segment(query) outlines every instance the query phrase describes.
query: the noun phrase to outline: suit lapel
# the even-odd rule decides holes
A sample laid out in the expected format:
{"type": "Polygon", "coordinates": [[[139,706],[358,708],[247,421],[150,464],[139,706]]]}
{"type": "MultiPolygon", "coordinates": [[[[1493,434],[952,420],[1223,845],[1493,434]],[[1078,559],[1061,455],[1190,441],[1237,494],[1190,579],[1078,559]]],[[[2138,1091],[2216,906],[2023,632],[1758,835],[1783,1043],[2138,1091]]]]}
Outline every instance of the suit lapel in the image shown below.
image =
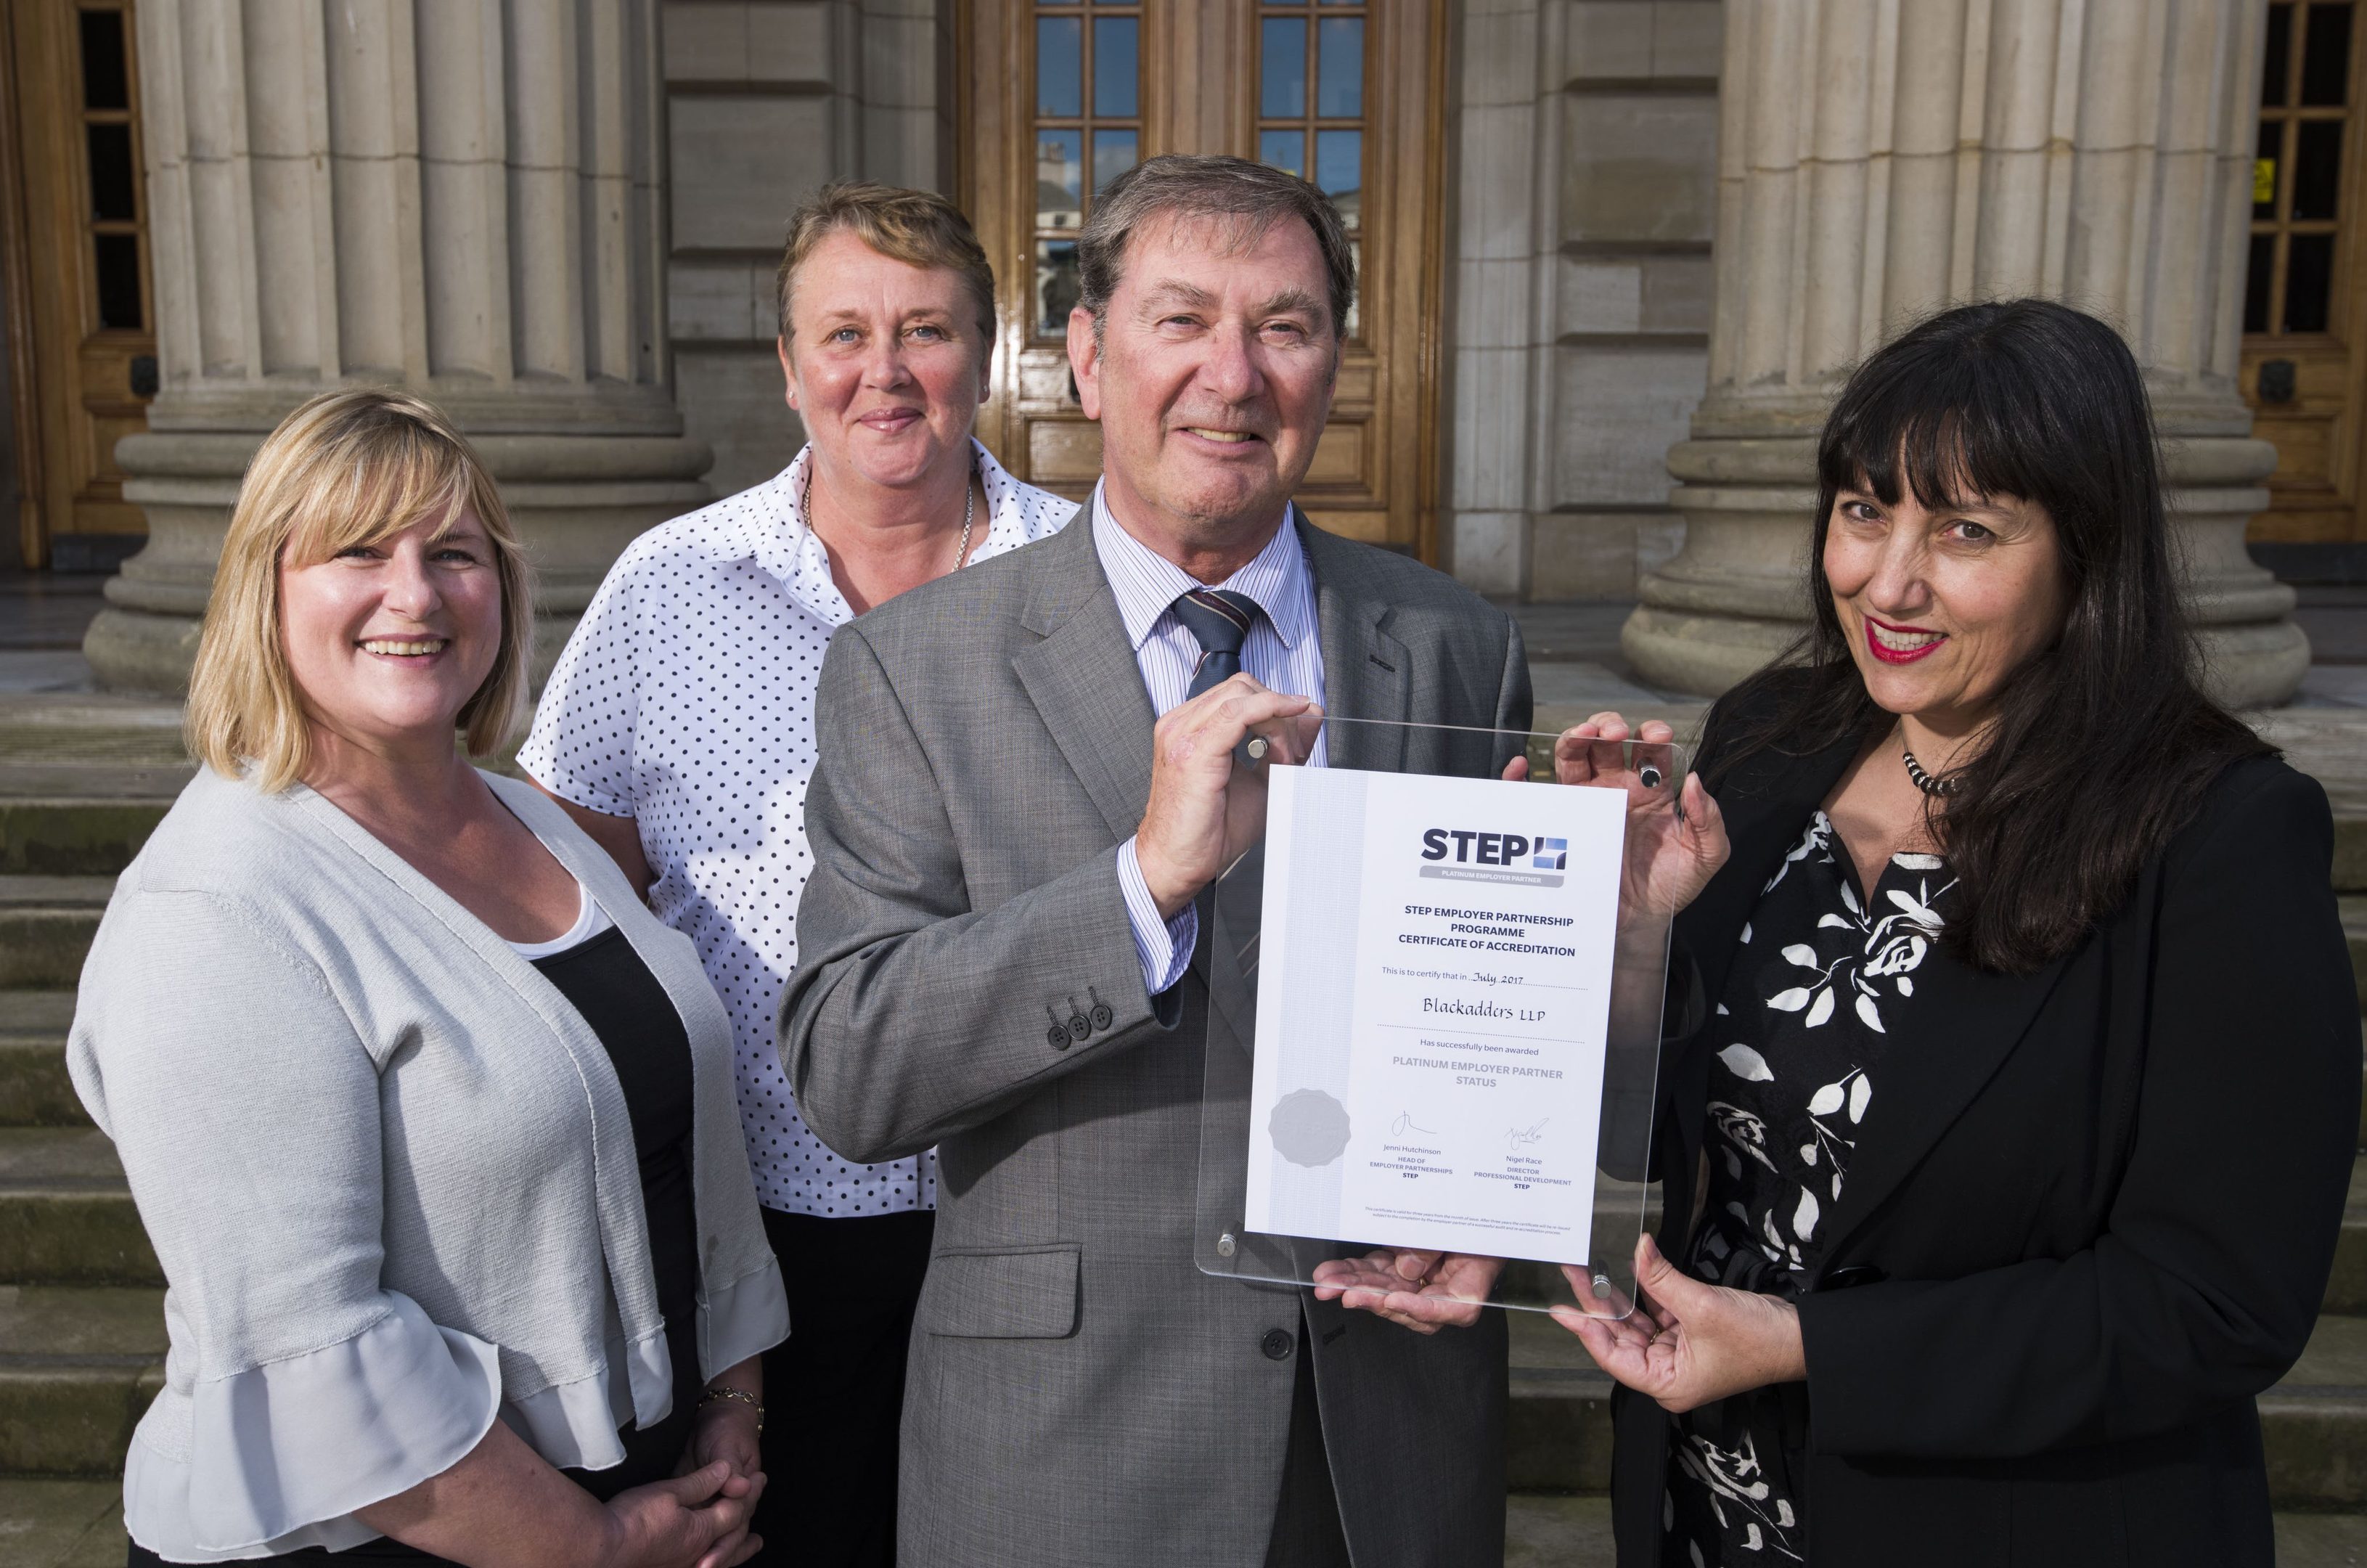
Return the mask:
{"type": "Polygon", "coordinates": [[[1014,672],[1070,768],[1090,795],[1116,839],[1134,834],[1148,802],[1155,719],[1140,668],[1100,565],[1088,507],[1082,507],[1060,533],[1038,547],[1046,551],[1023,615],[1023,624],[1042,640],[1013,657],[1014,672]]]}
{"type": "Polygon", "coordinates": [[[1841,1198],[1827,1218],[1822,1254],[1829,1261],[1838,1257],[1846,1240],[1903,1181],[2020,1044],[2070,960],[2067,955],[2026,976],[2000,976],[1976,971],[1943,957],[1917,970],[1913,1024],[1891,1040],[1874,1069],[1875,1103],[1852,1158],[1841,1198]]]}
{"type": "MultiPolygon", "coordinates": [[[[1364,569],[1360,549],[1313,527],[1294,506],[1294,519],[1313,577],[1319,634],[1324,666],[1324,707],[1328,715],[1346,719],[1405,722],[1409,714],[1410,655],[1404,643],[1385,630],[1392,607],[1364,569]]],[[[1404,731],[1384,724],[1351,723],[1330,726],[1327,751],[1331,766],[1378,771],[1402,770],[1406,750],[1404,731]]]]}

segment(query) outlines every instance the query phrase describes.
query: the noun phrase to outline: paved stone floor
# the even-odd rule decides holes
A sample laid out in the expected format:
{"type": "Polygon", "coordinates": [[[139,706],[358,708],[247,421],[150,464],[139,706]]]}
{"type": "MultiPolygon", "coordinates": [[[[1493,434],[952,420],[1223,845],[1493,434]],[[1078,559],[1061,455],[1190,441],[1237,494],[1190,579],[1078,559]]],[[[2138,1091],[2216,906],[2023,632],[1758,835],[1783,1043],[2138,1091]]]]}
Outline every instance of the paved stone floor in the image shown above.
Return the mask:
{"type": "Polygon", "coordinates": [[[101,607],[104,576],[44,574],[0,573],[0,692],[74,691],[90,689],[90,671],[79,652],[84,631],[101,607]]]}

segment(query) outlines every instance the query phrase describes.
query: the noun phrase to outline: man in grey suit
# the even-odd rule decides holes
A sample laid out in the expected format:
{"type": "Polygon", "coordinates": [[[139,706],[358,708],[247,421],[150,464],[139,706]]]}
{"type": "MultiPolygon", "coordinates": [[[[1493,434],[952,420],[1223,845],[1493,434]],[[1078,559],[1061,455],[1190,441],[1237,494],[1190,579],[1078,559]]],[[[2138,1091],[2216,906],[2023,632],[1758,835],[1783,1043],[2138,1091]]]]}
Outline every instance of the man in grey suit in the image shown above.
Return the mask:
{"type": "Polygon", "coordinates": [[[911,1356],[900,1530],[901,1562],[934,1565],[1423,1565],[1501,1561],[1507,1341],[1501,1313],[1421,1300],[1459,1260],[1402,1255],[1403,1292],[1315,1292],[1204,1276],[1193,1261],[1201,1089],[1209,1030],[1202,914],[1209,883],[1257,830],[1263,780],[1235,748],[1263,735],[1280,762],[1477,772],[1502,766],[1488,740],[1319,722],[1320,715],[1525,730],[1532,702],[1521,639],[1504,614],[1417,562],[1314,529],[1289,505],[1329,415],[1353,278],[1353,252],[1331,204],[1297,177],[1236,159],[1168,157],[1138,165],[1103,192],[1080,243],[1082,301],[1070,318],[1070,353],[1084,410],[1102,424],[1105,475],[1092,502],[1060,535],[907,593],[841,631],[827,654],[819,691],[819,761],[805,807],[815,861],[799,912],[800,960],[782,1006],[782,1046],[808,1122],[845,1157],[874,1162],[940,1146],[939,1221],[911,1356]]]}

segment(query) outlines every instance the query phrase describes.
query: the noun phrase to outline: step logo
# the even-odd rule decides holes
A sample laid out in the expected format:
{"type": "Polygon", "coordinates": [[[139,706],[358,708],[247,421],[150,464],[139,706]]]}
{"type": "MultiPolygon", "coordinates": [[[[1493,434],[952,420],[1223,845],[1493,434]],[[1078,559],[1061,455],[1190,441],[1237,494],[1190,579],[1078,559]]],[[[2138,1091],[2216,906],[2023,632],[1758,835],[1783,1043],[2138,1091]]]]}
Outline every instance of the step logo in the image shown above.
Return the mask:
{"type": "Polygon", "coordinates": [[[1426,861],[1509,868],[1526,863],[1539,870],[1566,870],[1568,840],[1558,837],[1533,837],[1520,834],[1433,828],[1421,834],[1421,858],[1426,861]]]}

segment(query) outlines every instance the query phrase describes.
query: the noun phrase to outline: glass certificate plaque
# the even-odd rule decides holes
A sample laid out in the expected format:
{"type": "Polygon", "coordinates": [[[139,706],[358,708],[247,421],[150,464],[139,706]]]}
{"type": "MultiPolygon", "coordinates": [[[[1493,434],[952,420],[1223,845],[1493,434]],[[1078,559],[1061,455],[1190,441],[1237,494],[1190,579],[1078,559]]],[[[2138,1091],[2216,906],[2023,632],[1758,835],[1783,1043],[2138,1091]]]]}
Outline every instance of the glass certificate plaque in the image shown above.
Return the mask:
{"type": "Polygon", "coordinates": [[[1378,1284],[1457,1302],[1624,1316],[1631,1306],[1633,1251],[1647,1217],[1650,1125],[1667,971],[1669,919],[1652,909],[1646,872],[1676,831],[1685,758],[1677,745],[1326,720],[1327,767],[1267,767],[1264,836],[1221,877],[1203,915],[1210,1001],[1195,1251],[1204,1272],[1259,1280],[1353,1288],[1378,1284]],[[1436,1269],[1399,1260],[1447,1254],[1436,1269]]]}

